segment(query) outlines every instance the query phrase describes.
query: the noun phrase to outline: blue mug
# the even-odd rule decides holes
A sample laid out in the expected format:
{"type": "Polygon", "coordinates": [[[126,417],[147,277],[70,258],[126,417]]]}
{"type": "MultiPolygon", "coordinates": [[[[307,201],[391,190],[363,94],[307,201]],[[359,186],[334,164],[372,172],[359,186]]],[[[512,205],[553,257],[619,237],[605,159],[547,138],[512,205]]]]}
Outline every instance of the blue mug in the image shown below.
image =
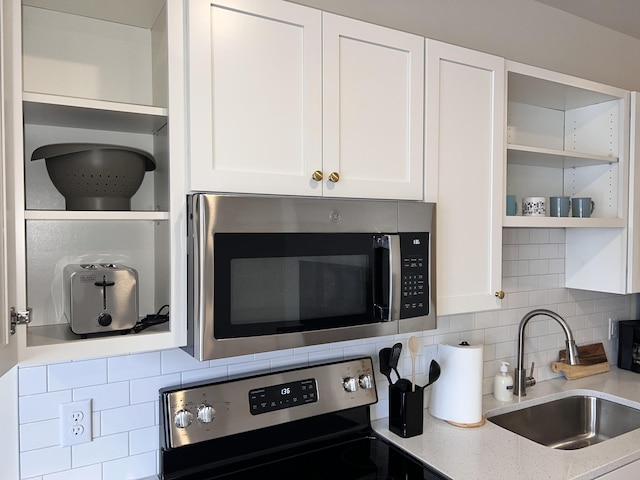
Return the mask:
{"type": "Polygon", "coordinates": [[[550,197],[549,207],[550,217],[568,217],[570,209],[571,202],[569,196],[559,196],[557,197],[550,197]]]}
{"type": "Polygon", "coordinates": [[[578,198],[571,198],[571,204],[572,216],[575,217],[586,218],[590,217],[594,210],[595,205],[591,198],[592,197],[580,197],[578,198]]]}
{"type": "Polygon", "coordinates": [[[517,214],[517,205],[516,196],[514,195],[507,195],[506,198],[506,215],[509,216],[513,216],[517,214]]]}

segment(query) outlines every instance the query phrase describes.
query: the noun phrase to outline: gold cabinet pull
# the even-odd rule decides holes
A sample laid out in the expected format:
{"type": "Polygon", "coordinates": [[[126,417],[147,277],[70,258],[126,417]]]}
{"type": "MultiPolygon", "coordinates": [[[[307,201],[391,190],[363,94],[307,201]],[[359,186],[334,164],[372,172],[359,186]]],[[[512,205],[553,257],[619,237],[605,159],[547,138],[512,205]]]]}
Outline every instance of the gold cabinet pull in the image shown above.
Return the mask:
{"type": "Polygon", "coordinates": [[[323,175],[322,171],[318,170],[315,170],[312,175],[312,179],[316,181],[320,181],[323,179],[323,175]]]}
{"type": "Polygon", "coordinates": [[[340,177],[338,173],[336,172],[332,172],[329,176],[329,180],[334,183],[336,183],[339,181],[340,177]]]}
{"type": "Polygon", "coordinates": [[[500,299],[504,299],[505,294],[504,291],[497,291],[499,292],[495,292],[495,296],[500,299]]]}

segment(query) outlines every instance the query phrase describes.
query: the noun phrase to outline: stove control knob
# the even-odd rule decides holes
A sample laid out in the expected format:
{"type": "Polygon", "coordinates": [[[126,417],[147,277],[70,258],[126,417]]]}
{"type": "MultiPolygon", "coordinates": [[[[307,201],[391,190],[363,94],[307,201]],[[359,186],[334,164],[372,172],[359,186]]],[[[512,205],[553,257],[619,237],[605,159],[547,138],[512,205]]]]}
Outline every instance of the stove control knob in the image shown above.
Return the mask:
{"type": "Polygon", "coordinates": [[[356,379],[353,377],[347,377],[343,379],[343,387],[345,391],[350,392],[354,392],[357,390],[358,386],[356,379]]]}
{"type": "Polygon", "coordinates": [[[198,407],[197,413],[197,417],[200,422],[206,424],[211,423],[215,418],[216,413],[215,409],[211,406],[206,404],[203,404],[198,407]]]}
{"type": "Polygon", "coordinates": [[[364,374],[360,375],[358,380],[359,386],[363,389],[370,389],[373,387],[373,383],[372,376],[369,374],[364,374]]]}
{"type": "Polygon", "coordinates": [[[174,423],[176,427],[181,429],[186,428],[192,423],[193,417],[192,413],[188,410],[182,409],[177,412],[174,416],[174,423]]]}

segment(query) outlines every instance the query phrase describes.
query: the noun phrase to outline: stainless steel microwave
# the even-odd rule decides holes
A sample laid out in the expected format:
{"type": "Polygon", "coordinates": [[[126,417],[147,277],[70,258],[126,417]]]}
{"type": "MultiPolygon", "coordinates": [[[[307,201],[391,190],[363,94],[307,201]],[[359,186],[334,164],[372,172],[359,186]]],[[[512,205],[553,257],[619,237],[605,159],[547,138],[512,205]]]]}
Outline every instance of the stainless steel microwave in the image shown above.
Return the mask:
{"type": "Polygon", "coordinates": [[[188,198],[188,345],[184,348],[199,360],[204,360],[362,338],[435,329],[435,204],[422,202],[196,194],[188,198]]]}

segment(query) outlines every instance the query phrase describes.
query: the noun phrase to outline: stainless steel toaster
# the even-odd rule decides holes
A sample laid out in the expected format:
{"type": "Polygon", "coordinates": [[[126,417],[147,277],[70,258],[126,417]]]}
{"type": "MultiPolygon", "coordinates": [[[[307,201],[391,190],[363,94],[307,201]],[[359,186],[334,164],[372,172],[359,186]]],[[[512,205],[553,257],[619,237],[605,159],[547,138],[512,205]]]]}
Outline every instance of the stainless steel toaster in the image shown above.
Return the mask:
{"type": "Polygon", "coordinates": [[[64,314],[73,332],[80,335],[129,330],[138,322],[138,275],[135,269],[120,264],[102,263],[100,264],[70,264],[63,268],[64,314]]]}

